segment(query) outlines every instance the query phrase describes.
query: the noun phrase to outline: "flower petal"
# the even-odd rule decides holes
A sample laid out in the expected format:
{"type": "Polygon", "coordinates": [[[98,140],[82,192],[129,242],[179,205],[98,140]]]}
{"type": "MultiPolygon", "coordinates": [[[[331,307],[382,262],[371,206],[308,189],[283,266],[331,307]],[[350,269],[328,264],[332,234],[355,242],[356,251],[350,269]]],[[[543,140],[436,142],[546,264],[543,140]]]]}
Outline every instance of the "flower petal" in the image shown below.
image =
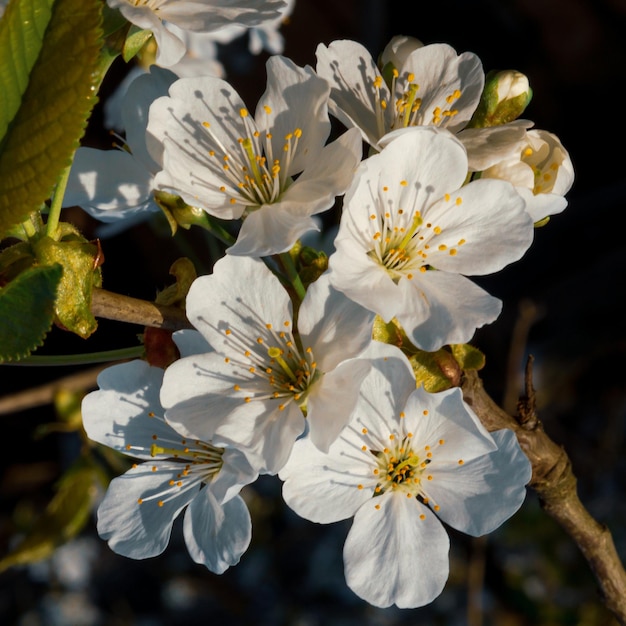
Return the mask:
{"type": "Polygon", "coordinates": [[[369,345],[374,317],[372,312],[360,306],[330,285],[330,278],[327,272],[310,285],[299,311],[298,326],[304,344],[311,347],[319,369],[323,372],[329,372],[344,360],[358,355],[369,345]]]}
{"type": "Polygon", "coordinates": [[[391,122],[391,113],[386,115],[388,122],[379,128],[376,116],[376,104],[377,93],[374,84],[377,79],[381,80],[379,97],[389,102],[389,92],[372,57],[365,47],[356,42],[345,40],[332,42],[327,48],[324,44],[318,45],[316,52],[317,61],[316,70],[318,75],[326,79],[331,87],[331,97],[330,106],[332,114],[349,128],[355,127],[359,129],[364,140],[374,146],[379,138],[384,135],[391,122]]]}
{"type": "Polygon", "coordinates": [[[107,541],[114,552],[133,559],[142,559],[152,557],[162,553],[168,544],[173,521],[184,507],[195,497],[199,488],[197,482],[194,488],[179,491],[172,497],[166,496],[169,481],[177,481],[181,470],[180,464],[158,462],[156,463],[145,463],[112,480],[105,496],[99,507],[97,527],[99,535],[107,541]]]}
{"type": "Polygon", "coordinates": [[[435,351],[447,344],[464,343],[471,339],[476,329],[497,319],[502,307],[501,301],[493,297],[463,276],[435,271],[427,271],[416,276],[412,280],[401,278],[399,284],[402,295],[396,316],[398,320],[414,345],[426,351],[435,351]]]}
{"type": "Polygon", "coordinates": [[[303,171],[307,165],[318,159],[331,129],[327,106],[329,91],[327,81],[317,76],[311,67],[300,68],[289,59],[275,54],[269,58],[266,64],[267,78],[267,89],[257,104],[255,119],[259,132],[269,131],[271,135],[272,153],[280,156],[285,146],[285,137],[298,129],[302,132],[293,159],[287,172],[288,177],[303,171]],[[270,109],[271,113],[266,113],[266,108],[270,109]]]}
{"type": "Polygon", "coordinates": [[[494,530],[515,513],[523,503],[526,493],[526,484],[530,481],[532,472],[530,463],[522,451],[512,430],[501,430],[490,434],[499,448],[489,454],[471,460],[461,466],[453,463],[441,468],[438,458],[432,469],[434,478],[428,492],[439,507],[437,514],[441,519],[454,528],[473,536],[481,536],[494,530]]]}
{"type": "Polygon", "coordinates": [[[141,210],[143,204],[152,199],[153,175],[143,164],[132,155],[122,150],[103,150],[81,147],[77,151],[72,167],[65,195],[63,201],[63,206],[79,206],[101,221],[113,221],[124,218],[126,212],[141,210]]]}
{"type": "Polygon", "coordinates": [[[322,451],[327,452],[329,447],[350,420],[355,410],[357,399],[361,385],[371,366],[370,361],[363,359],[351,359],[343,362],[331,371],[325,374],[314,386],[308,397],[307,409],[308,407],[307,420],[309,427],[309,436],[314,445],[322,451]]]}
{"type": "Polygon", "coordinates": [[[355,460],[355,451],[360,452],[360,448],[355,448],[355,437],[345,432],[333,443],[329,454],[325,454],[315,447],[308,437],[297,440],[294,445],[288,461],[279,472],[280,479],[284,481],[283,490],[283,497],[288,506],[303,518],[319,523],[332,523],[353,516],[361,504],[372,499],[376,482],[370,459],[363,455],[355,460]]]}
{"type": "Polygon", "coordinates": [[[344,547],[344,559],[346,580],[349,587],[358,595],[374,606],[385,608],[394,604],[401,608],[414,608],[430,603],[441,593],[448,577],[449,566],[448,559],[449,541],[446,531],[431,511],[412,497],[408,498],[399,493],[389,493],[365,502],[358,510],[344,547]]]}
{"type": "Polygon", "coordinates": [[[185,540],[189,553],[194,561],[206,566],[212,572],[220,574],[230,567],[237,564],[249,545],[251,538],[251,520],[247,506],[239,495],[220,506],[208,485],[191,502],[185,514],[183,528],[185,540]]]}
{"type": "Polygon", "coordinates": [[[82,406],[83,425],[90,439],[124,453],[139,458],[151,458],[150,449],[155,437],[162,439],[180,438],[178,434],[162,420],[162,409],[159,399],[159,392],[163,376],[163,369],[149,366],[144,360],[136,360],[107,368],[100,373],[97,379],[99,390],[91,392],[83,399],[82,406]]]}

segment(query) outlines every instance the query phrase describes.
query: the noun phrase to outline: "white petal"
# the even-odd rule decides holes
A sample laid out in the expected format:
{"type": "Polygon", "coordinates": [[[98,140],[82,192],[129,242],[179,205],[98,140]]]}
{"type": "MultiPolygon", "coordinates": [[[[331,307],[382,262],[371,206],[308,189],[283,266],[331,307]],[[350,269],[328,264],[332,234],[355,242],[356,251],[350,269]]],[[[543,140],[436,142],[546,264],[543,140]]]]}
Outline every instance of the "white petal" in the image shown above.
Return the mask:
{"type": "MultiPolygon", "coordinates": [[[[249,431],[245,444],[251,448],[252,452],[258,455],[264,463],[263,473],[275,474],[279,472],[287,461],[297,439],[305,431],[305,421],[300,409],[295,403],[291,401],[282,412],[274,410],[259,418],[254,429],[249,431]]],[[[245,430],[245,426],[239,428],[239,431],[245,430]]],[[[239,434],[240,439],[245,435],[239,434]]]]}
{"type": "Polygon", "coordinates": [[[304,170],[310,164],[320,157],[320,152],[330,133],[330,123],[327,106],[329,87],[326,81],[316,75],[311,67],[300,68],[284,56],[271,56],[266,63],[267,75],[267,90],[258,102],[255,117],[258,129],[262,132],[270,131],[272,135],[272,151],[274,155],[281,155],[285,144],[285,136],[299,129],[302,131],[294,158],[286,174],[292,176],[304,170]],[[267,114],[264,107],[269,107],[272,112],[267,114]]]}
{"type": "Polygon", "coordinates": [[[438,516],[451,526],[473,536],[479,536],[493,531],[518,510],[524,501],[526,490],[526,485],[530,480],[532,471],[529,461],[522,451],[513,432],[509,430],[500,430],[491,434],[498,446],[497,450],[460,465],[452,463],[440,469],[438,461],[432,464],[433,480],[429,487],[429,494],[440,508],[437,512],[438,516]]]}
{"type": "Polygon", "coordinates": [[[167,95],[169,87],[177,78],[176,74],[164,68],[153,65],[148,73],[140,75],[129,85],[123,100],[121,113],[123,124],[126,134],[126,142],[135,158],[141,162],[147,170],[155,174],[159,171],[162,158],[162,144],[153,137],[147,135],[148,115],[150,106],[157,98],[167,95]]]}
{"type": "MultiPolygon", "coordinates": [[[[420,446],[429,446],[433,451],[432,462],[429,467],[430,474],[441,464],[458,467],[459,458],[465,462],[488,455],[496,450],[497,446],[476,415],[464,401],[460,389],[456,388],[436,393],[428,393],[421,387],[414,391],[408,399],[405,407],[406,425],[414,434],[413,441],[420,446]],[[438,444],[442,439],[444,444],[438,444]]],[[[421,448],[415,451],[422,454],[421,448]]]]}
{"type": "Polygon", "coordinates": [[[330,372],[325,374],[314,386],[308,397],[308,406],[307,420],[309,427],[309,436],[314,445],[326,453],[329,447],[352,417],[361,385],[371,366],[370,361],[363,359],[351,359],[343,362],[330,372]]]}
{"type": "Polygon", "coordinates": [[[505,159],[515,157],[519,161],[519,155],[522,149],[521,143],[525,140],[526,130],[532,126],[532,122],[525,120],[517,120],[511,123],[500,126],[468,129],[463,130],[457,135],[467,150],[470,171],[482,171],[505,159]]]}
{"type": "Polygon", "coordinates": [[[213,350],[206,340],[198,331],[190,329],[183,329],[173,333],[172,337],[180,353],[183,358],[188,356],[197,355],[210,352],[213,350]]]}
{"type": "Polygon", "coordinates": [[[503,304],[463,276],[435,271],[428,271],[424,273],[419,272],[412,280],[401,278],[399,285],[403,295],[396,317],[414,345],[426,351],[435,351],[447,344],[467,342],[471,339],[476,329],[497,319],[503,304]]]}
{"type": "Polygon", "coordinates": [[[242,151],[237,139],[248,135],[240,110],[245,108],[245,104],[229,83],[214,77],[181,78],[172,84],[169,97],[158,98],[150,107],[148,133],[164,144],[163,171],[156,176],[155,185],[162,189],[170,189],[180,194],[188,204],[201,207],[211,214],[227,219],[239,218],[245,207],[242,203],[230,204],[230,198],[219,188],[229,184],[224,173],[223,154],[240,155],[242,151]]]}
{"type": "Polygon", "coordinates": [[[209,486],[203,489],[190,504],[185,514],[183,530],[186,544],[193,561],[206,566],[212,572],[220,574],[230,567],[237,564],[249,545],[251,538],[251,519],[246,504],[240,496],[236,496],[223,505],[218,504],[209,486]]]}
{"type": "Polygon", "coordinates": [[[243,486],[250,484],[256,480],[259,473],[260,465],[256,457],[246,454],[240,449],[230,446],[224,448],[222,456],[223,464],[221,469],[213,478],[210,484],[211,491],[219,503],[224,503],[236,496],[241,490],[243,486]]]}
{"type": "Polygon", "coordinates": [[[318,367],[323,372],[329,372],[342,361],[358,355],[369,345],[374,317],[372,312],[360,306],[335,289],[330,284],[330,276],[326,273],[309,286],[299,312],[298,327],[305,345],[311,347],[318,367]]]}
{"type": "Polygon", "coordinates": [[[152,557],[162,553],[168,544],[173,521],[184,507],[193,499],[199,488],[197,484],[193,489],[180,490],[171,500],[164,493],[173,489],[167,484],[178,479],[181,468],[180,464],[158,462],[153,464],[148,462],[130,470],[120,477],[113,479],[98,510],[97,530],[101,537],[108,541],[110,548],[117,553],[133,559],[142,559],[152,557]],[[162,506],[157,505],[159,501],[163,502],[162,506]],[[156,471],[152,471],[152,467],[157,467],[156,471]],[[138,499],[144,499],[140,505],[138,499]]]}
{"type": "Polygon", "coordinates": [[[252,375],[248,373],[248,378],[238,377],[233,373],[233,369],[219,353],[211,353],[192,356],[175,361],[166,371],[161,392],[161,401],[166,410],[166,419],[182,434],[205,441],[211,440],[217,429],[234,411],[252,409],[251,405],[257,403],[245,403],[245,396],[254,395],[255,387],[249,380],[252,375]],[[240,385],[241,390],[235,390],[235,385],[240,385]]]}
{"type": "Polygon", "coordinates": [[[414,608],[430,603],[441,593],[448,577],[449,566],[448,561],[449,540],[446,532],[434,515],[414,498],[408,498],[398,492],[374,498],[363,504],[356,514],[344,547],[344,564],[347,584],[355,593],[371,604],[383,608],[394,604],[401,608],[414,608]]]}
{"type": "Polygon", "coordinates": [[[100,150],[89,148],[79,148],[76,153],[62,206],[80,206],[89,213],[96,209],[95,216],[100,217],[99,211],[111,212],[109,219],[122,218],[124,211],[141,209],[143,204],[152,199],[153,175],[134,156],[123,150],[100,150]]]}
{"type": "Polygon", "coordinates": [[[302,438],[295,442],[289,459],[279,473],[280,479],[284,481],[283,490],[283,497],[288,506],[303,518],[319,523],[331,523],[351,517],[363,503],[372,499],[377,480],[373,473],[374,464],[371,459],[371,454],[361,452],[360,443],[354,436],[344,432],[332,445],[329,454],[325,454],[315,447],[309,438],[302,438]]]}
{"type": "Polygon", "coordinates": [[[307,215],[301,215],[291,209],[290,204],[281,202],[277,204],[267,204],[254,211],[245,218],[235,244],[227,249],[227,253],[234,256],[252,256],[257,257],[268,256],[288,251],[300,237],[312,230],[319,231],[319,228],[313,219],[307,215]]]}
{"type": "Polygon", "coordinates": [[[198,278],[192,285],[187,298],[187,314],[190,321],[205,337],[214,349],[225,354],[240,357],[244,349],[231,347],[225,331],[230,328],[240,336],[248,337],[250,344],[257,344],[256,339],[261,331],[266,329],[266,324],[271,324],[273,328],[285,329],[284,322],[291,322],[291,303],[287,292],[263,262],[257,259],[227,255],[215,263],[212,275],[198,278]],[[254,285],[255,289],[250,289],[250,285],[254,285]]]}
{"type": "Polygon", "coordinates": [[[432,236],[428,253],[428,263],[437,269],[467,275],[482,275],[496,272],[522,257],[533,241],[534,232],[532,222],[525,210],[525,201],[513,186],[505,181],[481,179],[472,182],[433,205],[424,214],[424,220],[438,226],[442,232],[432,236]]]}
{"type": "Polygon", "coordinates": [[[567,207],[568,203],[567,199],[560,195],[549,193],[541,193],[534,195],[531,190],[522,188],[517,190],[526,202],[526,210],[533,222],[538,222],[549,216],[559,214],[567,207]]]}
{"type": "MultiPolygon", "coordinates": [[[[381,75],[367,49],[359,43],[344,40],[332,42],[328,47],[320,43],[316,51],[317,61],[316,72],[329,82],[331,87],[331,111],[347,128],[356,127],[361,131],[364,140],[375,146],[378,140],[388,129],[389,121],[381,127],[378,126],[375,112],[376,92],[373,82],[381,75]]],[[[380,90],[380,98],[390,101],[389,92],[383,80],[380,90]]],[[[391,120],[391,113],[385,116],[391,120]]]]}
{"type": "Polygon", "coordinates": [[[90,439],[137,458],[151,458],[150,449],[155,436],[161,439],[180,438],[178,434],[161,419],[163,413],[159,398],[159,392],[163,376],[163,369],[149,366],[146,361],[136,360],[107,368],[100,373],[97,380],[99,389],[90,393],[83,399],[82,406],[83,425],[90,439]]]}
{"type": "MultiPolygon", "coordinates": [[[[439,107],[442,112],[450,109],[458,112],[449,118],[443,118],[442,126],[449,119],[446,127],[452,132],[457,132],[469,121],[477,106],[484,86],[484,75],[480,59],[473,53],[466,52],[458,55],[454,49],[446,44],[430,44],[417,49],[408,55],[400,71],[401,75],[407,72],[413,73],[415,77],[414,82],[420,85],[418,93],[421,103],[418,114],[421,124],[431,124],[435,108],[439,107]],[[458,89],[461,96],[450,104],[448,98],[458,89]]],[[[400,95],[396,89],[396,98],[400,95]]]]}
{"type": "Polygon", "coordinates": [[[335,242],[336,252],[329,257],[329,279],[334,288],[340,291],[349,298],[363,307],[381,316],[385,322],[389,322],[402,307],[402,292],[383,267],[367,255],[367,251],[360,242],[349,234],[343,237],[341,228],[335,242]]]}

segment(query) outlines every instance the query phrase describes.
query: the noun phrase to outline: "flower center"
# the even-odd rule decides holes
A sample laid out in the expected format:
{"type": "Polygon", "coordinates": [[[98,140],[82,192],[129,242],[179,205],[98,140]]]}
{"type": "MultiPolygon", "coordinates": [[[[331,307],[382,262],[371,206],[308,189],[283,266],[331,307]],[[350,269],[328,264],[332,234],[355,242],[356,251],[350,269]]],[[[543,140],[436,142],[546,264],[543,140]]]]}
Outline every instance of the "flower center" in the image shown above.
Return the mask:
{"type": "Polygon", "coordinates": [[[415,74],[406,71],[401,77],[397,69],[393,69],[388,93],[383,87],[383,79],[380,74],[373,80],[375,111],[379,135],[383,135],[390,130],[421,125],[431,125],[446,127],[451,119],[458,114],[458,110],[453,107],[454,102],[460,98],[462,92],[457,88],[445,97],[446,107],[434,106],[430,112],[422,108],[423,99],[416,97],[420,87],[415,81],[415,74]],[[389,93],[394,95],[395,100],[391,109],[387,100],[389,93]]]}
{"type": "MultiPolygon", "coordinates": [[[[275,202],[292,181],[288,173],[298,148],[299,141],[302,136],[302,129],[296,128],[285,136],[281,152],[275,155],[272,143],[273,138],[270,131],[260,132],[246,109],[242,108],[238,113],[245,127],[245,135],[237,138],[240,150],[231,154],[211,129],[210,123],[206,121],[202,124],[210,139],[217,149],[211,149],[208,153],[222,171],[225,184],[219,187],[219,191],[225,194],[231,204],[244,204],[251,210],[275,202]]],[[[272,115],[272,109],[266,105],[263,110],[267,116],[272,115]]]]}
{"type": "MultiPolygon", "coordinates": [[[[372,241],[372,248],[367,254],[385,268],[394,282],[398,282],[402,276],[412,280],[415,271],[425,272],[436,267],[436,256],[443,253],[454,257],[466,240],[461,238],[451,246],[444,235],[444,231],[439,225],[425,221],[419,210],[407,211],[386,201],[384,196],[389,190],[389,186],[383,186],[378,207],[386,207],[382,211],[370,214],[370,234],[372,241]]],[[[443,201],[451,209],[462,205],[462,199],[459,195],[453,200],[450,194],[445,194],[443,201]]],[[[416,206],[417,196],[413,199],[400,193],[397,197],[407,200],[407,205],[416,206]]],[[[399,183],[401,188],[408,187],[408,182],[403,180],[399,183]]]]}
{"type": "Polygon", "coordinates": [[[228,340],[230,356],[225,357],[225,361],[244,374],[247,380],[233,387],[234,391],[242,393],[244,402],[273,399],[279,401],[278,408],[282,412],[290,401],[296,401],[306,415],[306,400],[312,384],[321,376],[310,347],[299,346],[291,331],[291,322],[287,320],[283,322],[283,329],[276,331],[271,323],[265,323],[262,333],[255,337],[251,337],[235,329],[229,328],[224,331],[228,340]]]}
{"type": "MultiPolygon", "coordinates": [[[[198,440],[190,441],[184,438],[176,438],[176,434],[172,429],[171,436],[153,434],[151,438],[152,442],[150,446],[126,444],[126,451],[130,454],[135,450],[145,453],[149,451],[151,456],[157,459],[151,468],[152,472],[165,471],[171,474],[172,464],[180,465],[180,470],[175,477],[168,480],[163,489],[147,497],[138,499],[138,504],[153,500],[157,501],[158,506],[162,506],[169,500],[200,483],[208,483],[219,473],[223,465],[223,449],[198,440]]],[[[162,417],[151,412],[147,415],[156,421],[165,422],[162,417]]]]}

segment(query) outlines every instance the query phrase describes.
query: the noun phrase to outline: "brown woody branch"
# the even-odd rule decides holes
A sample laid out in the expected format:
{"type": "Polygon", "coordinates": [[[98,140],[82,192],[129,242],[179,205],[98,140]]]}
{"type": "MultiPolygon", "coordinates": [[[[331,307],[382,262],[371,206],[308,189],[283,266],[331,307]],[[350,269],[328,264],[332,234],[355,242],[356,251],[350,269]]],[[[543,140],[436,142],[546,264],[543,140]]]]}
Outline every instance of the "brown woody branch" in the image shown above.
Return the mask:
{"type": "Polygon", "coordinates": [[[569,458],[563,449],[548,437],[536,414],[532,381],[532,359],[528,361],[526,372],[526,394],[518,406],[518,417],[514,418],[502,410],[485,391],[481,380],[476,371],[466,371],[462,385],[464,396],[489,432],[508,427],[515,432],[521,447],[531,462],[532,474],[530,485],[538,495],[543,508],[567,532],[577,545],[585,558],[597,581],[605,604],[622,625],[626,625],[626,573],[617,552],[610,532],[607,527],[597,522],[584,507],[577,494],[576,481],[569,458]]]}
{"type": "Polygon", "coordinates": [[[193,328],[186,316],[184,310],[178,307],[160,305],[150,302],[118,294],[102,289],[94,289],[92,296],[92,303],[91,310],[94,316],[117,321],[170,330],[176,330],[193,328]]]}

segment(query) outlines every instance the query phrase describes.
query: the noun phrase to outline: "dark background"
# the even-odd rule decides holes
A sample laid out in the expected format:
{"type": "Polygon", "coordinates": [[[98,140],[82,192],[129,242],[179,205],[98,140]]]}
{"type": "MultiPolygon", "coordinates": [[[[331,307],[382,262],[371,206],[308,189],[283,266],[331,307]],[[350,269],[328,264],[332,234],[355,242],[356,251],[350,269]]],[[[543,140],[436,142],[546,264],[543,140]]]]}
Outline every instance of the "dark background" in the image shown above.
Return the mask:
{"type": "MultiPolygon", "coordinates": [[[[459,52],[474,51],[489,69],[516,69],[528,75],[535,96],[523,117],[558,135],[570,153],[577,176],[566,210],[536,232],[536,241],[524,259],[496,275],[477,281],[505,302],[501,319],[477,333],[474,342],[488,356],[483,378],[493,398],[513,409],[526,356],[533,353],[540,414],[548,433],[570,453],[583,501],[597,519],[611,528],[620,554],[626,557],[626,468],[624,463],[626,411],[624,301],[626,267],[622,220],[626,197],[623,147],[626,143],[622,91],[626,76],[626,2],[615,0],[450,0],[444,3],[371,0],[298,0],[284,32],[285,54],[299,64],[315,64],[315,46],[341,38],[360,40],[376,56],[394,34],[414,35],[426,43],[447,42],[459,52]]],[[[218,577],[189,560],[177,525],[165,555],[142,563],[116,556],[97,536],[93,520],[78,537],[45,562],[0,573],[0,623],[19,625],[160,625],[241,624],[310,626],[491,624],[500,626],[609,625],[612,620],[599,601],[593,579],[573,543],[541,510],[532,492],[517,516],[484,540],[472,540],[452,532],[451,575],[444,593],[430,606],[417,610],[375,609],[359,599],[344,585],[341,550],[349,523],[321,527],[297,518],[281,503],[279,480],[266,477],[247,492],[253,518],[253,543],[239,565],[218,577]]],[[[61,433],[35,438],[36,427],[57,419],[51,406],[0,416],[4,437],[0,481],[0,557],[45,508],[56,479],[71,465],[81,447],[78,433],[61,433]]],[[[158,220],[103,240],[105,288],[149,300],[169,282],[170,263],[190,250],[201,258],[205,240],[196,232],[179,234],[172,240],[158,220]]],[[[141,328],[105,321],[87,342],[54,329],[41,354],[78,353],[136,345],[141,328]]],[[[265,56],[247,57],[245,39],[222,49],[227,76],[252,108],[265,88],[265,56]]],[[[79,371],[76,366],[62,369],[1,366],[0,397],[79,371]]],[[[102,105],[97,106],[84,143],[105,148],[111,141],[102,125],[102,105]]],[[[92,238],[97,225],[80,211],[70,209],[65,216],[92,238]]],[[[102,102],[112,92],[127,68],[117,62],[102,89],[102,102]]]]}

